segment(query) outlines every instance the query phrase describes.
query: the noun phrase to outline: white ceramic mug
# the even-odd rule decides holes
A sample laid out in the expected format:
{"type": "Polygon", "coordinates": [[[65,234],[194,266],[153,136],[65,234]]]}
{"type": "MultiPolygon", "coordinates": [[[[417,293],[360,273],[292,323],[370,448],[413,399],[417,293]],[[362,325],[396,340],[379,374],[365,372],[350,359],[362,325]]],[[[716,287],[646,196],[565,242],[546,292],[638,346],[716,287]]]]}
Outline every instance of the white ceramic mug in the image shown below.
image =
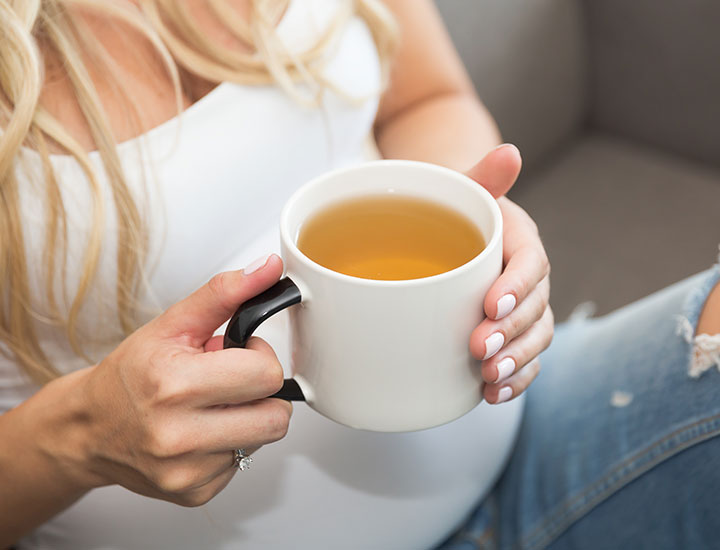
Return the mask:
{"type": "Polygon", "coordinates": [[[335,421],[354,428],[385,432],[412,431],[442,425],[467,413],[483,400],[480,364],[469,352],[470,334],[483,318],[483,302],[487,291],[502,271],[502,217],[496,201],[482,186],[460,173],[430,164],[411,161],[380,160],[325,174],[304,185],[289,199],[281,215],[281,248],[287,275],[267,291],[241,305],[229,323],[225,335],[225,347],[242,347],[261,321],[286,307],[290,307],[292,366],[293,377],[275,397],[306,401],[313,409],[335,421]],[[311,261],[295,245],[302,224],[319,211],[338,201],[383,193],[393,193],[428,199],[446,205],[475,223],[488,244],[479,255],[456,269],[435,276],[409,280],[369,280],[338,273],[311,261]]]}

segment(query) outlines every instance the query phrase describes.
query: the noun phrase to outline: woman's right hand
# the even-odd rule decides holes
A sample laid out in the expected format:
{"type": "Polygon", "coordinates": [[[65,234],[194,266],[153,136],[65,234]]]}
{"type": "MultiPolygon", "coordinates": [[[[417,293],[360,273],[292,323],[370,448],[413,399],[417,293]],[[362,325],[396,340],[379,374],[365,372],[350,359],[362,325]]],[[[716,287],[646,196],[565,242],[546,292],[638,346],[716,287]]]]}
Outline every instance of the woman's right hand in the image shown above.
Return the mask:
{"type": "Polygon", "coordinates": [[[245,349],[217,349],[217,337],[210,342],[214,332],[228,319],[240,304],[268,288],[278,280],[282,271],[282,260],[273,254],[258,269],[222,273],[198,290],[131,335],[101,363],[82,372],[78,385],[84,404],[81,422],[81,452],[73,466],[90,486],[119,484],[137,493],[187,506],[202,505],[223,489],[234,475],[232,450],[240,448],[252,451],[263,445],[284,438],[292,409],[290,403],[277,399],[264,399],[280,389],[283,381],[283,371],[271,347],[259,338],[252,338],[245,349]]]}

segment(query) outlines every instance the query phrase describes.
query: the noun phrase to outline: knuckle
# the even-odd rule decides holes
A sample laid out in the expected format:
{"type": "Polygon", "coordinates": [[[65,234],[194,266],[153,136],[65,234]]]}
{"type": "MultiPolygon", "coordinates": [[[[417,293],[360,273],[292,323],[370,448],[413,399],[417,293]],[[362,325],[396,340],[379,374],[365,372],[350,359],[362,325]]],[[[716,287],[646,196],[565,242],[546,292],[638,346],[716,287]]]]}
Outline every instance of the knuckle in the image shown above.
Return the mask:
{"type": "Polygon", "coordinates": [[[183,497],[177,501],[177,504],[187,508],[196,508],[208,503],[211,500],[212,496],[207,496],[202,493],[193,493],[183,497]]]}
{"type": "Polygon", "coordinates": [[[267,415],[265,424],[267,441],[277,441],[284,438],[287,434],[289,428],[290,414],[290,408],[281,403],[273,403],[273,407],[267,415]]]}
{"type": "Polygon", "coordinates": [[[150,353],[147,358],[146,367],[144,370],[144,378],[143,383],[146,394],[153,395],[157,395],[159,389],[165,381],[165,355],[158,350],[150,353]]]}
{"type": "Polygon", "coordinates": [[[529,285],[530,285],[529,281],[525,278],[519,278],[517,282],[517,286],[518,298],[520,302],[524,297],[528,295],[530,289],[529,285]]]}
{"type": "Polygon", "coordinates": [[[208,281],[207,285],[212,294],[219,298],[223,297],[225,295],[226,281],[227,275],[224,271],[215,275],[208,281]]]}
{"type": "Polygon", "coordinates": [[[533,260],[534,262],[540,269],[543,278],[549,274],[549,259],[540,241],[538,241],[536,246],[532,248],[533,260]]]}
{"type": "Polygon", "coordinates": [[[180,496],[173,501],[180,506],[187,508],[196,508],[206,504],[209,500],[205,500],[201,498],[197,495],[193,493],[194,494],[180,496]]]}
{"type": "Polygon", "coordinates": [[[549,348],[552,342],[554,334],[552,329],[547,332],[547,335],[544,342],[543,341],[542,351],[544,351],[549,348]]]}
{"type": "Polygon", "coordinates": [[[201,506],[208,503],[218,493],[215,490],[207,488],[200,488],[183,495],[178,504],[185,507],[192,508],[201,506]]]}
{"type": "Polygon", "coordinates": [[[540,322],[545,314],[545,311],[548,306],[547,301],[541,292],[536,291],[533,295],[532,319],[533,323],[540,322]]]}
{"type": "Polygon", "coordinates": [[[173,367],[164,353],[156,352],[150,355],[147,368],[145,373],[144,390],[149,397],[152,404],[159,406],[171,406],[186,401],[198,391],[181,372],[176,365],[173,367]]]}
{"type": "Polygon", "coordinates": [[[508,333],[506,340],[508,340],[512,337],[521,334],[526,328],[526,321],[519,316],[512,316],[508,319],[509,329],[508,333]]]}
{"type": "Polygon", "coordinates": [[[168,494],[180,496],[184,499],[192,497],[196,492],[191,490],[197,484],[200,477],[195,469],[187,466],[176,466],[174,467],[166,467],[158,477],[156,483],[159,489],[168,494]]]}
{"type": "Polygon", "coordinates": [[[526,371],[526,380],[524,383],[524,387],[529,387],[530,383],[537,377],[540,371],[541,367],[541,362],[536,356],[533,360],[528,363],[524,370],[526,371]]]}
{"type": "Polygon", "coordinates": [[[524,370],[537,355],[541,351],[537,343],[533,343],[530,339],[525,339],[521,348],[518,354],[519,359],[518,362],[518,367],[516,371],[524,370]]]}
{"type": "Polygon", "coordinates": [[[173,426],[164,425],[160,425],[151,430],[148,436],[148,440],[146,445],[148,453],[157,459],[166,459],[182,455],[190,450],[188,442],[190,440],[183,435],[180,430],[171,428],[173,426]]]}
{"type": "Polygon", "coordinates": [[[537,224],[533,218],[523,209],[523,213],[524,212],[526,217],[526,221],[531,230],[532,231],[536,234],[539,234],[539,228],[537,224]]]}
{"type": "Polygon", "coordinates": [[[551,266],[548,255],[542,245],[538,252],[539,260],[542,270],[543,276],[548,276],[551,270],[551,266]]]}
{"type": "Polygon", "coordinates": [[[180,377],[168,377],[166,376],[157,381],[154,394],[155,402],[159,404],[169,405],[176,404],[184,400],[190,391],[187,382],[180,377]]]}
{"type": "Polygon", "coordinates": [[[554,328],[555,324],[554,314],[552,308],[548,305],[545,310],[543,316],[548,327],[551,335],[551,337],[554,332],[554,328]]]}
{"type": "Polygon", "coordinates": [[[549,303],[550,295],[550,285],[549,276],[546,275],[541,282],[539,286],[540,286],[542,294],[542,300],[544,305],[547,305],[549,303]]]}
{"type": "Polygon", "coordinates": [[[539,352],[542,352],[549,348],[550,345],[552,341],[552,334],[549,334],[544,340],[541,345],[540,348],[539,352]]]}
{"type": "Polygon", "coordinates": [[[269,360],[264,367],[262,384],[268,391],[268,395],[274,394],[282,388],[284,381],[284,373],[282,367],[274,357],[270,362],[269,360]]]}

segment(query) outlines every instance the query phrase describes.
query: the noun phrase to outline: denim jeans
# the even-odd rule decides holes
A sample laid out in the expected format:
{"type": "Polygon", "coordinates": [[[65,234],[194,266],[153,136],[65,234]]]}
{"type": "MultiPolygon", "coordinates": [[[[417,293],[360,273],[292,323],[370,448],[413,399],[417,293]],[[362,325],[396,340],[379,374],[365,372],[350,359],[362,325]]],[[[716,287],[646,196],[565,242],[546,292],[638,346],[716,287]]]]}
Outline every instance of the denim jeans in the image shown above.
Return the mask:
{"type": "Polygon", "coordinates": [[[720,278],[720,268],[715,267],[606,316],[559,326],[552,346],[542,355],[542,372],[528,390],[522,428],[512,458],[495,488],[454,537],[440,547],[445,550],[496,549],[604,550],[624,549],[720,549],[720,425],[720,373],[714,368],[696,378],[687,374],[693,346],[677,327],[683,323],[695,327],[707,295],[720,278]]]}

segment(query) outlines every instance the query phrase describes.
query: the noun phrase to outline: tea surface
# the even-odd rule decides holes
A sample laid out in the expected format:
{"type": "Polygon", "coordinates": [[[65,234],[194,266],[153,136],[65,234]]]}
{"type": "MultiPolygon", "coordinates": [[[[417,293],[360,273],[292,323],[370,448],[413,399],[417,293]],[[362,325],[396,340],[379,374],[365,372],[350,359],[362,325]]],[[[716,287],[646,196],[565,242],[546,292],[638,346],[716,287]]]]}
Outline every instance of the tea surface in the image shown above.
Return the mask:
{"type": "Polygon", "coordinates": [[[470,261],[485,248],[485,241],[479,229],[465,216],[446,206],[428,200],[402,195],[382,194],[338,202],[321,211],[304,223],[299,232],[297,246],[305,255],[317,263],[334,271],[361,278],[381,280],[404,280],[428,277],[452,270],[470,261]]]}

